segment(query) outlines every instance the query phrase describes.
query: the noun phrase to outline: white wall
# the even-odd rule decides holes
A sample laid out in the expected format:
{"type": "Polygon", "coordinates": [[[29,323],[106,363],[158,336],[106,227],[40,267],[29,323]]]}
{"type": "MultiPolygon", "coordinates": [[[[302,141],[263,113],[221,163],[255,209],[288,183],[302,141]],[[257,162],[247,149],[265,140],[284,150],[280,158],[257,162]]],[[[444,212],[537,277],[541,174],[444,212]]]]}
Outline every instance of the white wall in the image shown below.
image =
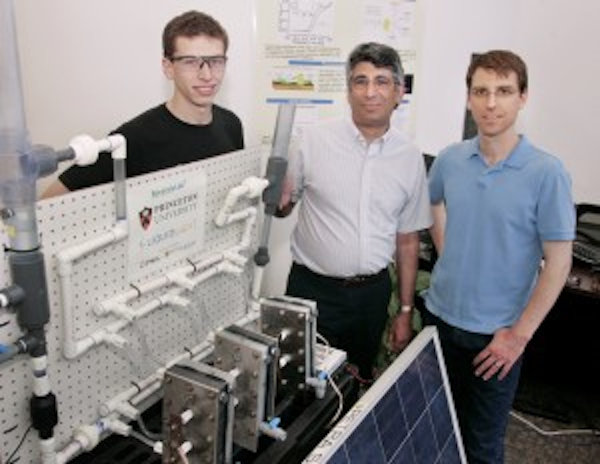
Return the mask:
{"type": "Polygon", "coordinates": [[[86,133],[96,137],[102,137],[122,123],[149,108],[165,101],[171,94],[171,84],[163,75],[161,65],[163,28],[172,17],[191,9],[202,10],[218,19],[230,34],[229,62],[225,80],[217,101],[236,112],[241,118],[248,133],[247,145],[257,143],[253,128],[253,102],[254,14],[253,1],[223,0],[187,0],[152,2],[145,0],[101,0],[96,1],[54,0],[48,2],[35,0],[12,0],[15,5],[26,115],[32,142],[49,144],[57,148],[63,148],[75,134],[86,133]]]}
{"type": "MultiPolygon", "coordinates": [[[[32,141],[63,148],[74,134],[85,133],[99,137],[141,111],[167,99],[170,87],[161,72],[161,34],[164,24],[174,15],[191,8],[203,10],[217,17],[229,31],[232,41],[227,74],[219,102],[237,112],[244,123],[249,146],[257,142],[255,98],[253,91],[256,56],[254,37],[254,0],[186,0],[155,2],[144,0],[54,0],[45,2],[37,0],[15,0],[27,119],[32,141]]],[[[576,201],[600,203],[600,165],[595,128],[600,112],[600,85],[595,81],[600,69],[597,58],[600,41],[600,4],[594,0],[567,2],[556,0],[417,0],[422,2],[424,11],[420,69],[418,75],[416,141],[424,151],[435,154],[447,144],[461,138],[465,104],[464,76],[471,53],[496,48],[510,48],[522,55],[530,67],[530,98],[520,126],[535,143],[560,157],[572,174],[576,201]]],[[[294,218],[273,223],[271,262],[266,271],[265,293],[282,292],[289,265],[288,239],[294,218]]]]}
{"type": "Polygon", "coordinates": [[[597,81],[600,64],[597,59],[600,48],[600,4],[593,0],[566,2],[558,0],[513,0],[493,1],[471,0],[426,0],[420,76],[421,84],[418,88],[416,140],[423,150],[434,154],[449,143],[461,139],[466,95],[464,78],[471,53],[496,48],[509,48],[520,54],[528,64],[530,81],[529,100],[518,127],[536,144],[562,159],[573,178],[575,202],[600,203],[600,155],[595,131],[600,111],[600,86],[597,81]]]}
{"type": "Polygon", "coordinates": [[[575,201],[600,204],[600,84],[598,80],[600,65],[598,58],[600,51],[600,3],[593,0],[581,0],[573,2],[562,2],[558,0],[529,0],[519,2],[520,17],[525,18],[518,23],[518,44],[528,60],[531,84],[526,123],[526,133],[539,145],[560,157],[565,163],[573,178],[575,201]]]}
{"type": "Polygon", "coordinates": [[[451,142],[459,140],[462,136],[466,97],[465,75],[472,53],[484,51],[495,48],[514,48],[515,36],[509,33],[507,25],[514,24],[516,6],[520,0],[504,0],[500,3],[480,0],[427,0],[423,9],[423,27],[417,90],[417,106],[416,141],[425,153],[435,154],[451,142]]]}

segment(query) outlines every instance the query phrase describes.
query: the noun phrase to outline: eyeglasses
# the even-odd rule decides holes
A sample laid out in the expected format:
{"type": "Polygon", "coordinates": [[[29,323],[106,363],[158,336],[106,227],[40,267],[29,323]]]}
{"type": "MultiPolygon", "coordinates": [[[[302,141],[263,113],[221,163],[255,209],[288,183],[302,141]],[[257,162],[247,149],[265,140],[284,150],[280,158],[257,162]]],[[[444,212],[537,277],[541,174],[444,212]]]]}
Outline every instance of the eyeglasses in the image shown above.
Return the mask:
{"type": "Polygon", "coordinates": [[[492,95],[496,98],[502,99],[511,97],[519,92],[515,87],[509,86],[502,86],[495,90],[491,90],[486,88],[481,87],[477,87],[471,88],[469,93],[473,97],[480,99],[488,99],[492,95]]]}
{"type": "Polygon", "coordinates": [[[355,90],[359,91],[363,91],[367,89],[371,83],[378,90],[386,90],[392,87],[395,83],[394,79],[384,76],[376,76],[373,80],[369,80],[366,76],[358,76],[350,79],[350,83],[351,87],[355,90]]]}
{"type": "Polygon", "coordinates": [[[216,55],[214,56],[181,56],[171,57],[170,61],[179,65],[181,69],[187,72],[193,72],[203,69],[205,63],[212,72],[222,72],[224,69],[227,61],[227,57],[223,55],[216,55]]]}

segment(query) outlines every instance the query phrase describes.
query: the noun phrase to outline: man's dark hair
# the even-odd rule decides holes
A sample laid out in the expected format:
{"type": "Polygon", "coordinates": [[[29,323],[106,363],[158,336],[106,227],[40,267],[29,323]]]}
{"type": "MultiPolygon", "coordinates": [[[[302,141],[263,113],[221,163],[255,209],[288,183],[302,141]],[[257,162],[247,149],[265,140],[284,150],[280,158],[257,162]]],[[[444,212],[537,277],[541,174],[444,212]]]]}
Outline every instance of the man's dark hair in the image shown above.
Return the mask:
{"type": "Polygon", "coordinates": [[[350,83],[351,75],[354,68],[361,62],[370,62],[376,67],[380,68],[382,67],[390,69],[393,75],[394,82],[399,85],[404,85],[404,71],[402,67],[401,60],[397,52],[392,47],[379,43],[370,42],[357,45],[350,54],[347,61],[346,66],[347,81],[350,83]]]}
{"type": "Polygon", "coordinates": [[[175,17],[165,26],[162,39],[163,47],[163,56],[166,58],[172,58],[175,51],[175,42],[178,37],[185,37],[190,38],[201,35],[222,40],[224,45],[224,51],[227,52],[229,43],[228,34],[221,24],[212,17],[204,13],[192,10],[175,17]]]}
{"type": "Polygon", "coordinates": [[[466,79],[467,89],[471,90],[472,77],[476,70],[480,68],[493,71],[499,75],[504,77],[508,76],[512,71],[516,73],[520,93],[526,93],[528,86],[528,78],[527,67],[524,61],[516,54],[507,50],[492,50],[482,54],[475,54],[473,57],[467,72],[466,79]]]}

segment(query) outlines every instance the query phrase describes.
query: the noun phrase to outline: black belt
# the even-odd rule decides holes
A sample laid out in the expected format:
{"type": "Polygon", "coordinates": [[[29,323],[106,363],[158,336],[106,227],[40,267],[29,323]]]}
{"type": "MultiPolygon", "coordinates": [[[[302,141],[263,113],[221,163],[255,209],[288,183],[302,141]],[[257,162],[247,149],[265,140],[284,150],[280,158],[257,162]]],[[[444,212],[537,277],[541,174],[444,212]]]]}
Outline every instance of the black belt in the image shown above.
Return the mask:
{"type": "Polygon", "coordinates": [[[293,265],[300,270],[313,276],[314,277],[324,281],[344,287],[360,287],[372,284],[380,280],[388,274],[387,268],[383,268],[379,273],[364,275],[358,275],[347,277],[336,277],[323,275],[315,272],[303,265],[294,262],[293,265]]]}

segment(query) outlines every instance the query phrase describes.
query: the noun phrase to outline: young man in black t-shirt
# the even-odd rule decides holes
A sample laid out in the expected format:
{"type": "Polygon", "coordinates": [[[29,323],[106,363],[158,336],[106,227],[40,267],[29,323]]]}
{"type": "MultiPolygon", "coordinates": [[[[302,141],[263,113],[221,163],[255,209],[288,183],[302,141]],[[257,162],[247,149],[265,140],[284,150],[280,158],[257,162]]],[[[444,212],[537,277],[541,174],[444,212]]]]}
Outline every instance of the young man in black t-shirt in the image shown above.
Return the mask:
{"type": "MultiPolygon", "coordinates": [[[[127,175],[132,177],[244,148],[242,121],[232,112],[213,103],[223,79],[227,61],[228,35],[222,26],[211,16],[195,11],[189,11],[172,19],[163,30],[163,55],[162,64],[164,75],[174,83],[173,95],[168,101],[143,113],[112,131],[123,135],[127,142],[127,175]]],[[[55,196],[74,190],[109,182],[113,179],[112,162],[110,156],[100,156],[98,162],[93,165],[84,167],[74,166],[69,168],[44,192],[43,197],[55,196]]]]}

